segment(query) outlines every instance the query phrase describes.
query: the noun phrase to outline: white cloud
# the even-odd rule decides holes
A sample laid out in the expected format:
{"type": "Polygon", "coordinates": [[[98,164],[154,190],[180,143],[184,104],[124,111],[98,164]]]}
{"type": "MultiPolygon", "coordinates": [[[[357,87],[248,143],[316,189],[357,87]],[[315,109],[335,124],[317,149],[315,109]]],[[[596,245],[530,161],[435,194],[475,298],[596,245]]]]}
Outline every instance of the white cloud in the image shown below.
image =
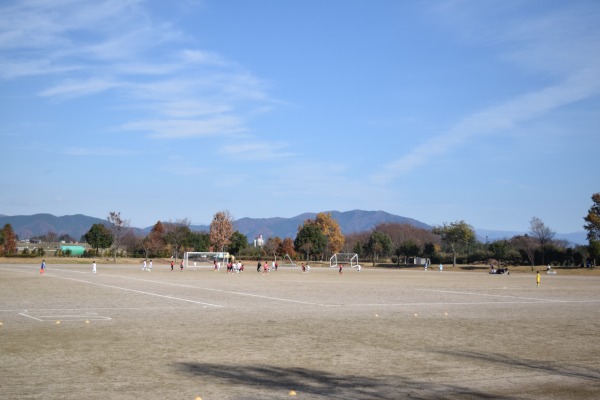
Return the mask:
{"type": "Polygon", "coordinates": [[[120,157],[125,156],[129,156],[136,153],[130,150],[112,148],[100,147],[87,148],[81,147],[70,147],[63,150],[62,153],[66,155],[73,156],[116,156],[120,157]]]}
{"type": "Polygon", "coordinates": [[[167,22],[154,20],[146,10],[150,5],[140,0],[102,0],[86,1],[64,0],[53,1],[25,0],[0,6],[0,79],[21,79],[30,76],[50,76],[57,77],[53,83],[37,90],[38,95],[47,99],[57,98],[68,101],[81,96],[110,95],[113,106],[141,112],[138,116],[121,125],[118,129],[128,131],[146,131],[151,138],[169,139],[229,134],[245,131],[246,120],[258,109],[265,109],[264,104],[271,101],[266,93],[264,83],[239,65],[226,59],[219,54],[190,46],[190,39],[167,22]]]}
{"type": "Polygon", "coordinates": [[[294,157],[293,153],[284,150],[288,145],[282,142],[248,142],[244,143],[238,143],[225,145],[220,148],[219,153],[231,157],[238,159],[253,160],[265,160],[265,161],[287,157],[294,157]]]}
{"type": "Polygon", "coordinates": [[[184,61],[189,63],[222,66],[226,66],[232,64],[226,60],[218,54],[211,52],[204,51],[196,49],[192,50],[188,49],[181,52],[181,57],[184,61]]]}
{"type": "Polygon", "coordinates": [[[75,97],[93,94],[101,92],[118,87],[123,85],[120,82],[110,79],[91,78],[86,80],[69,80],[65,81],[60,84],[50,88],[48,88],[40,92],[39,95],[43,97],[75,97]]]}
{"type": "MultiPolygon", "coordinates": [[[[445,17],[458,25],[458,29],[473,34],[470,44],[474,46],[493,43],[504,57],[521,66],[553,76],[554,83],[511,98],[496,105],[467,116],[444,132],[415,147],[399,158],[385,165],[382,170],[371,176],[374,182],[385,183],[410,172],[437,157],[452,153],[465,146],[475,137],[501,134],[522,123],[547,114],[563,106],[600,95],[600,13],[593,9],[591,17],[579,8],[563,10],[534,17],[513,19],[506,17],[498,20],[481,18],[481,14],[475,13],[462,2],[447,2],[442,9],[445,17]],[[481,27],[487,20],[496,30],[481,27]],[[483,35],[475,35],[476,28],[483,28],[483,35]]],[[[510,15],[509,6],[493,3],[510,15]]],[[[475,7],[480,13],[485,11],[475,7]]]]}
{"type": "Polygon", "coordinates": [[[211,136],[229,136],[235,133],[242,132],[244,129],[243,125],[239,119],[233,116],[219,116],[202,120],[186,119],[168,119],[146,120],[135,121],[122,125],[119,129],[125,131],[140,131],[149,132],[151,137],[163,139],[174,139],[211,136]]]}

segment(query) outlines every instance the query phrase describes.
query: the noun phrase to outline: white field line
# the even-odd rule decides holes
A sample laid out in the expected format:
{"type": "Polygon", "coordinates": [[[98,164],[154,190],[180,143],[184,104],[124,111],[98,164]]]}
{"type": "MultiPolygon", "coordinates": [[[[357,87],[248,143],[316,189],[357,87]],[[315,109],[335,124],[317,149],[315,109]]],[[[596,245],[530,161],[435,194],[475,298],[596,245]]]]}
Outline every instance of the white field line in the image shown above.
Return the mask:
{"type": "Polygon", "coordinates": [[[56,320],[65,321],[84,321],[88,320],[93,321],[105,321],[112,320],[112,318],[105,316],[91,315],[93,316],[87,315],[45,315],[36,317],[41,319],[39,320],[48,321],[56,320]]]}
{"type": "MultiPolygon", "coordinates": [[[[158,297],[198,304],[215,307],[224,307],[221,305],[219,305],[203,302],[187,299],[182,298],[143,291],[111,285],[88,281],[84,280],[65,277],[48,273],[44,273],[45,276],[68,280],[94,285],[127,291],[158,297]]],[[[80,272],[78,271],[70,271],[58,269],[54,269],[57,271],[70,272],[80,272]]],[[[24,272],[19,270],[5,269],[17,272],[24,272]]],[[[112,275],[104,275],[107,276],[114,276],[112,275]]],[[[30,273],[32,271],[25,271],[30,273]]]]}
{"type": "MultiPolygon", "coordinates": [[[[472,292],[443,290],[435,289],[414,289],[418,291],[426,291],[474,296],[481,296],[520,299],[529,301],[480,302],[449,302],[437,303],[433,302],[429,303],[422,302],[408,303],[382,303],[328,304],[302,301],[235,291],[210,288],[206,288],[183,284],[171,283],[139,278],[108,274],[101,275],[133,280],[144,282],[210,291],[218,292],[236,295],[301,304],[328,307],[340,307],[347,306],[351,307],[394,306],[411,306],[418,305],[422,306],[453,305],[490,305],[513,304],[536,304],[545,302],[566,303],[593,303],[600,302],[600,300],[564,300],[536,298],[517,296],[488,294],[472,292]]],[[[219,307],[223,306],[204,303],[141,291],[70,278],[62,277],[50,274],[49,276],[93,284],[146,294],[174,299],[219,307]]],[[[77,271],[58,269],[52,270],[70,273],[82,273],[81,271],[77,271]]],[[[24,271],[13,270],[16,272],[22,272],[24,271]]]]}
{"type": "MultiPolygon", "coordinates": [[[[103,276],[118,277],[118,278],[127,279],[144,282],[158,284],[173,286],[187,288],[203,290],[243,296],[259,298],[263,299],[308,305],[313,305],[322,306],[325,304],[321,304],[312,302],[275,297],[271,296],[259,295],[250,293],[233,291],[219,289],[209,288],[183,284],[173,283],[158,281],[147,279],[123,276],[117,275],[107,274],[103,274],[103,276]]],[[[73,272],[68,270],[62,270],[59,269],[56,271],[73,272]]],[[[70,278],[64,278],[67,279],[72,279],[70,278]]]]}
{"type": "Polygon", "coordinates": [[[62,314],[40,315],[31,315],[25,311],[26,312],[19,313],[19,315],[36,320],[42,322],[58,320],[66,322],[89,321],[108,321],[113,319],[106,316],[101,316],[96,313],[80,314],[62,314]]]}
{"type": "Polygon", "coordinates": [[[17,309],[6,309],[0,310],[0,312],[5,312],[12,313],[21,311],[26,313],[32,311],[39,312],[43,311],[48,312],[50,311],[55,312],[82,311],[83,310],[103,310],[110,311],[133,310],[182,310],[189,309],[186,307],[85,307],[83,308],[44,308],[23,310],[17,309]]]}
{"type": "Polygon", "coordinates": [[[127,288],[111,285],[88,281],[79,279],[71,278],[48,274],[47,276],[84,283],[115,289],[123,290],[146,295],[158,297],[187,302],[197,304],[215,307],[223,307],[222,305],[218,305],[210,303],[203,302],[172,296],[143,291],[127,288]]]}
{"type": "Polygon", "coordinates": [[[442,293],[458,294],[462,295],[477,296],[494,297],[503,298],[520,299],[533,301],[538,302],[544,302],[567,303],[591,303],[600,302],[600,300],[563,300],[555,299],[535,298],[519,296],[489,294],[473,292],[457,291],[444,290],[428,289],[415,289],[421,291],[426,291],[442,293]]]}
{"type": "Polygon", "coordinates": [[[21,313],[19,313],[19,315],[29,318],[33,319],[40,322],[44,322],[44,320],[31,316],[27,314],[21,313]]]}

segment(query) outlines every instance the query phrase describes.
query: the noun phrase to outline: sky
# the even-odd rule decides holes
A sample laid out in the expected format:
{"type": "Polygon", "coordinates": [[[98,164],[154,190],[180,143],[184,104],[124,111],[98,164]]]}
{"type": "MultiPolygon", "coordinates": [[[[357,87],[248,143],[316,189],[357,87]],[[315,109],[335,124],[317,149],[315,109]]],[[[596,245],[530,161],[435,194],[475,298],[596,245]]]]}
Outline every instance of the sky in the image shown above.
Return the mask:
{"type": "Polygon", "coordinates": [[[305,212],[381,210],[435,225],[463,220],[475,228],[527,232],[534,216],[558,233],[580,232],[594,193],[600,192],[598,153],[600,143],[600,1],[532,1],[273,0],[89,0],[3,0],[0,7],[0,215],[50,213],[58,216],[79,214],[103,218],[115,210],[134,227],[148,227],[160,221],[190,220],[192,224],[209,224],[216,212],[226,210],[235,218],[293,217],[305,212]]]}

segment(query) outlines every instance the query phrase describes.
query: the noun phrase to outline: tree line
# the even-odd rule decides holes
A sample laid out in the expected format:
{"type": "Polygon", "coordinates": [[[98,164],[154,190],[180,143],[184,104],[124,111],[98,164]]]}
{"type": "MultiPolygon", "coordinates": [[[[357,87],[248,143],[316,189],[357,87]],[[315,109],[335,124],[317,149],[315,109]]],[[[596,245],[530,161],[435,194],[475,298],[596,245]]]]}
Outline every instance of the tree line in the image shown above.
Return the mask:
{"type": "MultiPolygon", "coordinates": [[[[263,245],[258,247],[250,246],[247,236],[234,229],[233,217],[227,210],[218,212],[214,215],[208,232],[198,232],[190,230],[190,220],[158,221],[147,235],[142,237],[135,235],[127,220],[122,218],[120,212],[111,211],[105,223],[94,224],[82,238],[92,248],[83,255],[91,257],[110,254],[114,261],[121,256],[152,258],[170,257],[179,258],[187,251],[226,251],[238,257],[253,259],[274,258],[288,256],[293,260],[326,261],[335,253],[357,253],[361,261],[370,260],[374,265],[390,263],[406,265],[418,258],[435,263],[469,264],[480,263],[521,265],[528,264],[532,267],[541,264],[580,266],[595,266],[600,253],[600,192],[591,196],[593,204],[584,218],[587,233],[588,245],[571,246],[568,242],[554,239],[555,232],[536,216],[531,219],[529,234],[484,243],[477,239],[473,227],[462,220],[435,226],[430,230],[399,223],[382,223],[368,231],[344,235],[336,221],[327,213],[318,213],[314,219],[308,219],[299,227],[295,238],[269,237],[263,245]]],[[[17,256],[16,244],[17,238],[9,223],[0,232],[0,254],[7,256],[17,256]]],[[[57,236],[49,232],[47,237],[57,236]]]]}

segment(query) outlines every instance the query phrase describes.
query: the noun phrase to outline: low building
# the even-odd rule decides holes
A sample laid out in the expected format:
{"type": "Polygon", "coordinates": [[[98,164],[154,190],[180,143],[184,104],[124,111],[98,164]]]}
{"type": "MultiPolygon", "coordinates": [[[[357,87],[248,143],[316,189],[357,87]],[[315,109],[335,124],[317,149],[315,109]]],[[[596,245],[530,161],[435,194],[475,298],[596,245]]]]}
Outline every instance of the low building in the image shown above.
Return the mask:
{"type": "Polygon", "coordinates": [[[66,255],[70,250],[70,255],[73,256],[80,256],[84,254],[85,248],[82,246],[60,245],[60,249],[63,255],[66,255]]]}

